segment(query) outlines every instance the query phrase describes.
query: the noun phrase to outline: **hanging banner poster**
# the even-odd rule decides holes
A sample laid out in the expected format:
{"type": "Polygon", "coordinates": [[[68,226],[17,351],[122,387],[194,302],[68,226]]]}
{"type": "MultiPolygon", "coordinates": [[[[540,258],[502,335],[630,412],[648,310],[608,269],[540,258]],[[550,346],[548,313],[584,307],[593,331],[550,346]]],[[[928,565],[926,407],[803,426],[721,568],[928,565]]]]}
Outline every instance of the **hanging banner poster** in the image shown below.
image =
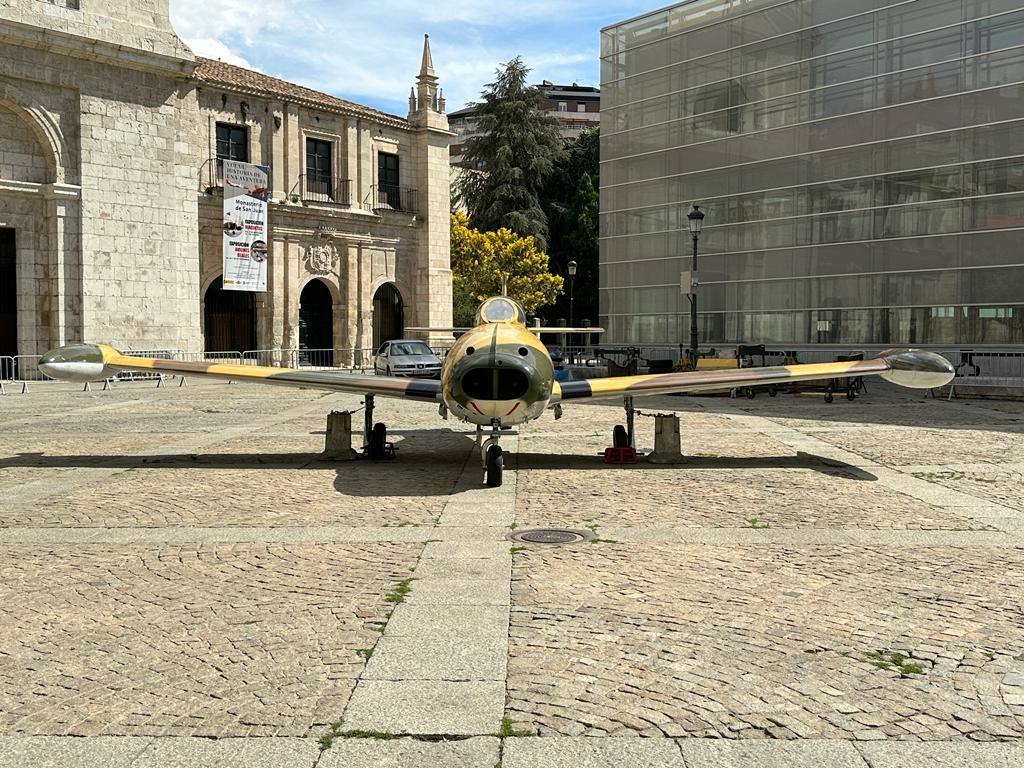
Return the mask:
{"type": "Polygon", "coordinates": [[[223,232],[223,286],[224,290],[263,292],[267,289],[269,167],[224,159],[223,164],[224,193],[223,232]]]}

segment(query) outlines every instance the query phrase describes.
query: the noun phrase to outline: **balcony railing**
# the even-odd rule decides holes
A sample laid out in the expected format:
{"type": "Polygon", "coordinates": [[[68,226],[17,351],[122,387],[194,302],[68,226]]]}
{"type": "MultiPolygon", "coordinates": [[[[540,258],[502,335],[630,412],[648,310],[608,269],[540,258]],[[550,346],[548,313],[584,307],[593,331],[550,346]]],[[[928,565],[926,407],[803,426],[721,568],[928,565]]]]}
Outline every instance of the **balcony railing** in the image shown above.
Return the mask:
{"type": "Polygon", "coordinates": [[[418,194],[416,189],[391,185],[373,185],[369,199],[370,207],[374,212],[390,210],[412,213],[418,212],[418,194]]]}
{"type": "MultiPolygon", "coordinates": [[[[216,189],[223,187],[224,181],[224,162],[226,158],[212,157],[205,162],[200,171],[200,183],[201,191],[210,192],[216,189]]],[[[272,177],[272,174],[268,173],[268,179],[272,177]]]]}
{"type": "Polygon", "coordinates": [[[291,202],[322,203],[346,206],[351,206],[351,180],[332,177],[320,174],[305,174],[300,176],[296,184],[289,195],[291,202]]]}

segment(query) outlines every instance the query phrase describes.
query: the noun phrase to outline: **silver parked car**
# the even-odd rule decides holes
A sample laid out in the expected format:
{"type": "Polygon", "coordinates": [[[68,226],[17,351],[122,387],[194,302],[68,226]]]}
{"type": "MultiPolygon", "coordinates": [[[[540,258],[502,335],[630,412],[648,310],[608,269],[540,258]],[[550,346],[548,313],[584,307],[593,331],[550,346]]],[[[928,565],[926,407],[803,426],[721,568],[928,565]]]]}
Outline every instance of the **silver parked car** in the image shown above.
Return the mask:
{"type": "Polygon", "coordinates": [[[416,340],[395,340],[383,343],[374,359],[374,372],[379,375],[384,375],[439,378],[441,369],[441,360],[424,342],[416,340]]]}

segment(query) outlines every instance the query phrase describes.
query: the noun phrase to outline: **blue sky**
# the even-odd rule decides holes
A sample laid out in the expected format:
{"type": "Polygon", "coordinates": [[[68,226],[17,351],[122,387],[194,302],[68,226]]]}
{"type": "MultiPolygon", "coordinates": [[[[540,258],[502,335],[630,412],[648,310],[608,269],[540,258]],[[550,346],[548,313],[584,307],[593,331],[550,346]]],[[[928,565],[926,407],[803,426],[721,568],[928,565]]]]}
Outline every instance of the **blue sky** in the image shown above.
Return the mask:
{"type": "Polygon", "coordinates": [[[172,21],[178,33],[197,54],[228,61],[394,113],[406,114],[409,88],[419,67],[423,33],[430,33],[435,66],[448,100],[448,110],[453,111],[476,98],[499,64],[520,54],[532,70],[531,79],[599,85],[598,43],[600,27],[662,6],[657,0],[463,0],[454,3],[447,0],[260,0],[170,0],[172,21]]]}

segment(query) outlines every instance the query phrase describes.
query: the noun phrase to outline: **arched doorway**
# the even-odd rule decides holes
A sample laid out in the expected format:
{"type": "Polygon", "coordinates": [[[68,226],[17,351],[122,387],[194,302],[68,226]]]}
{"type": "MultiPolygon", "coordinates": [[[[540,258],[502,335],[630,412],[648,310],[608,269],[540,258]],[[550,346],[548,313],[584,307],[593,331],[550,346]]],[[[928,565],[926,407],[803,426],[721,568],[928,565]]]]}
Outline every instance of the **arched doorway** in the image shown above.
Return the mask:
{"type": "MultiPolygon", "coordinates": [[[[0,232],[0,358],[18,356],[18,346],[15,231],[4,227],[0,232]]],[[[14,377],[13,362],[0,359],[0,379],[14,377]]]]}
{"type": "Polygon", "coordinates": [[[225,291],[222,286],[222,278],[218,277],[209,285],[204,298],[204,322],[205,350],[209,352],[232,351],[241,352],[256,349],[256,326],[255,295],[250,291],[225,291]]]}
{"type": "Polygon", "coordinates": [[[333,350],[334,346],[333,327],[333,298],[328,287],[323,281],[315,279],[305,285],[300,295],[299,310],[299,345],[301,350],[317,350],[316,352],[302,355],[302,363],[306,365],[333,366],[333,350]]]}
{"type": "Polygon", "coordinates": [[[404,307],[401,295],[393,283],[384,283],[379,287],[374,296],[373,303],[373,344],[374,350],[378,350],[384,342],[404,337],[404,307]]]}

